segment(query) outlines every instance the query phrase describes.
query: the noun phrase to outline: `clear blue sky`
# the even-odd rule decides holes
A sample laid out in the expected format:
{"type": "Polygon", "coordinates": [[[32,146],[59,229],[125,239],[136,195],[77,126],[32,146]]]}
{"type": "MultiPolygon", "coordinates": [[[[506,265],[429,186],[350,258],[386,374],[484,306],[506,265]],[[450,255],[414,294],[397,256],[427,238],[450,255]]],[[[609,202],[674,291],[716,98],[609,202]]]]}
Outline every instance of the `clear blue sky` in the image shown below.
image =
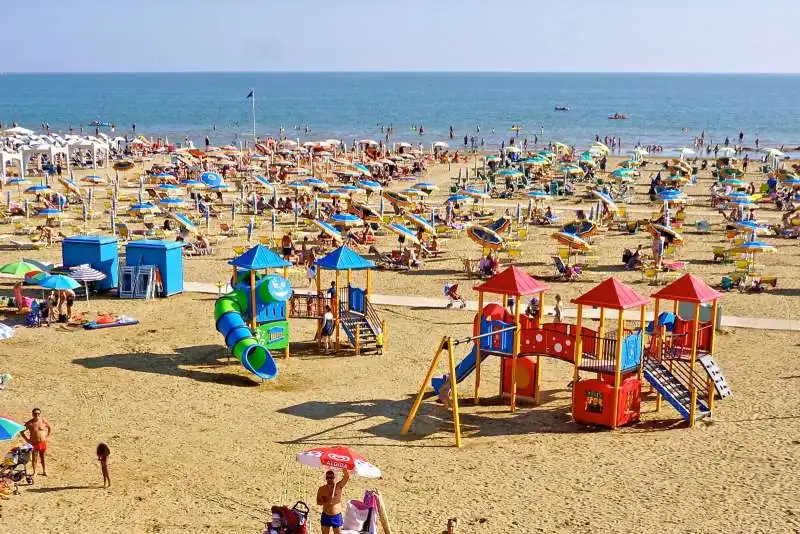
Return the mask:
{"type": "Polygon", "coordinates": [[[2,3],[1,72],[167,71],[347,71],[374,70],[710,72],[797,72],[800,41],[790,29],[800,14],[799,0],[767,0],[760,2],[734,0],[574,0],[568,2],[544,0],[34,0],[2,3]]]}

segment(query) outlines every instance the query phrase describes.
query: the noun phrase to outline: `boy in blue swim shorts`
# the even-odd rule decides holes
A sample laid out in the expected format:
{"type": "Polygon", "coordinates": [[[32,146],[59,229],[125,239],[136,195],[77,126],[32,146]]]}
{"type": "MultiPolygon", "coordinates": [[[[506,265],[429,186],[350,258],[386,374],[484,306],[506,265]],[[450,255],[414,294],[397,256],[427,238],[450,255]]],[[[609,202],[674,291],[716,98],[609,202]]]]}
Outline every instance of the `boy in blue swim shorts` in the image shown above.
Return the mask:
{"type": "Polygon", "coordinates": [[[316,503],[323,507],[321,515],[321,520],[322,534],[329,534],[333,529],[333,534],[340,534],[340,530],[343,524],[343,519],[341,511],[342,494],[342,490],[349,480],[350,476],[348,470],[344,470],[342,478],[339,482],[335,482],[335,473],[330,470],[325,473],[326,483],[318,489],[316,503]]]}

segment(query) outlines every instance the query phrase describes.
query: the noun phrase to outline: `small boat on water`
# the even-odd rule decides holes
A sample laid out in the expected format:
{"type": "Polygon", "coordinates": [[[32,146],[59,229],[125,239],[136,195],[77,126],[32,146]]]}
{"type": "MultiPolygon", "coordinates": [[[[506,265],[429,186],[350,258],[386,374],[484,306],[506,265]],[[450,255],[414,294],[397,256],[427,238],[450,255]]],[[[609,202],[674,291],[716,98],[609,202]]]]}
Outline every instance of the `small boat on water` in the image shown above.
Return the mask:
{"type": "Polygon", "coordinates": [[[624,120],[628,119],[627,115],[618,113],[615,113],[607,118],[610,120],[624,120]]]}
{"type": "Polygon", "coordinates": [[[568,111],[571,109],[567,106],[555,106],[554,110],[557,111],[568,111]]]}
{"type": "Polygon", "coordinates": [[[94,120],[87,124],[90,126],[95,127],[110,127],[111,124],[109,122],[105,121],[94,120]]]}

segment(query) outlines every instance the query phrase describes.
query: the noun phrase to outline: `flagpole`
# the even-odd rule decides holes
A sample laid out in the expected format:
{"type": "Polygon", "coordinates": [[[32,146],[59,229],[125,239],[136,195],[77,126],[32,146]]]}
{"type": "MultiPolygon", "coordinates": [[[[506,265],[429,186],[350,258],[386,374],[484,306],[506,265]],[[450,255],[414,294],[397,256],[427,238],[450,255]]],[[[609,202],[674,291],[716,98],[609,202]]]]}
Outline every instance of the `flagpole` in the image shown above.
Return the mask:
{"type": "Polygon", "coordinates": [[[256,127],[255,104],[255,94],[254,87],[251,91],[252,96],[251,101],[252,99],[252,110],[253,132],[253,145],[255,148],[256,140],[256,127]]]}

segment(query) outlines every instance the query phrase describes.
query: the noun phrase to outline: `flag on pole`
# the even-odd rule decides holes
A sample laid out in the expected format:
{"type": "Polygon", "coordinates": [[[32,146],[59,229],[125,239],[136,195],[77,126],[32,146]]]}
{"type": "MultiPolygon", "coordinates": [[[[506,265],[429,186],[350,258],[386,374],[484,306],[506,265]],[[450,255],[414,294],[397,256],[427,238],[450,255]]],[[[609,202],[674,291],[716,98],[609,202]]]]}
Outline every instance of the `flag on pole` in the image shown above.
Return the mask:
{"type": "Polygon", "coordinates": [[[252,98],[254,95],[254,90],[251,90],[246,97],[248,99],[252,98]]]}

